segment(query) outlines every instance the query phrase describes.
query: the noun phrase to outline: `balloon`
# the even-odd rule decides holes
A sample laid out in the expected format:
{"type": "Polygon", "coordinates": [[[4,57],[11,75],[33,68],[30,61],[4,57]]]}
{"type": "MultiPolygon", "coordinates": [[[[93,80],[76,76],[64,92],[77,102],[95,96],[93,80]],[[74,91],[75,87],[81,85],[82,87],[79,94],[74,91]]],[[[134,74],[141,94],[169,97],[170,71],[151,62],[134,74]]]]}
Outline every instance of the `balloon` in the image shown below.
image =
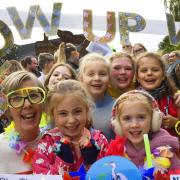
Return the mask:
{"type": "Polygon", "coordinates": [[[142,179],[140,172],[136,166],[129,160],[126,158],[125,158],[118,156],[107,156],[97,161],[92,165],[88,171],[86,176],[86,180],[97,180],[118,179],[125,180],[132,179],[133,176],[133,180],[138,180],[142,179]]]}

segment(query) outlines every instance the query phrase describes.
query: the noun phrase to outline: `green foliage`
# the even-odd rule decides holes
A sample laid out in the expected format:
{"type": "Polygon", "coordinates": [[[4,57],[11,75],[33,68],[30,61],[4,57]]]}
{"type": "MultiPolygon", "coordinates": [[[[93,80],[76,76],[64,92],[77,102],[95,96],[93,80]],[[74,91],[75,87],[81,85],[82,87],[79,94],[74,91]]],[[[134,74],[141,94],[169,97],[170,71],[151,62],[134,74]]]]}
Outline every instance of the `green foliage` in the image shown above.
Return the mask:
{"type": "Polygon", "coordinates": [[[18,55],[17,57],[18,51],[20,46],[15,44],[14,44],[12,48],[9,53],[8,52],[5,56],[1,57],[1,59],[8,60],[14,59],[14,60],[18,59],[18,55]]]}
{"type": "Polygon", "coordinates": [[[174,14],[175,21],[179,22],[180,20],[180,0],[170,0],[170,7],[169,8],[171,13],[172,11],[173,16],[174,14]]]}
{"type": "Polygon", "coordinates": [[[180,0],[164,0],[165,7],[169,9],[170,13],[171,12],[175,19],[175,21],[180,22],[180,0]],[[167,2],[169,2],[169,6],[168,7],[167,2]]]}
{"type": "Polygon", "coordinates": [[[170,53],[172,51],[176,50],[180,50],[180,44],[177,46],[175,46],[171,44],[170,45],[169,36],[164,36],[166,37],[162,40],[163,41],[158,44],[159,49],[162,53],[163,54],[170,53]]]}

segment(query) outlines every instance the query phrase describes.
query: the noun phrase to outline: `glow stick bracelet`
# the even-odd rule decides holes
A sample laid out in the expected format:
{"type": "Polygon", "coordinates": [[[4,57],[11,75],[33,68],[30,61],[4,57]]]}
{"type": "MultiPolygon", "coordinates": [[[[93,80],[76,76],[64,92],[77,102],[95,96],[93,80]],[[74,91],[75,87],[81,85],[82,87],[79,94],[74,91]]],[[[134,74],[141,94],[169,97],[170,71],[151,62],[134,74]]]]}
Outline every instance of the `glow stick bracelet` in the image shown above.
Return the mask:
{"type": "Polygon", "coordinates": [[[147,134],[145,134],[143,135],[144,139],[145,151],[146,151],[147,163],[148,168],[149,168],[153,167],[151,153],[149,139],[147,134]]]}

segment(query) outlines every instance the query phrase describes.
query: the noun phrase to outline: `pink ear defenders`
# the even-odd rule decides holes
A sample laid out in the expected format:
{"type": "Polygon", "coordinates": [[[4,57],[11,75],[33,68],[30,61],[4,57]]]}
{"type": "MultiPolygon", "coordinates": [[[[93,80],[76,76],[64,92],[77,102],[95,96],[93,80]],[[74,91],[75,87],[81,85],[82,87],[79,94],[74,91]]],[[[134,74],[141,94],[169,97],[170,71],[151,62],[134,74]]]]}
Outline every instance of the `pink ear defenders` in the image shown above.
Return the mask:
{"type": "Polygon", "coordinates": [[[118,97],[113,106],[112,110],[112,114],[111,123],[114,130],[117,135],[123,135],[122,129],[120,124],[118,120],[117,113],[117,106],[121,103],[129,99],[133,96],[138,96],[138,94],[145,96],[152,105],[153,110],[152,119],[152,124],[151,128],[152,132],[156,132],[160,129],[162,121],[162,112],[161,112],[155,99],[148,93],[144,91],[140,90],[133,90],[125,93],[118,97]]]}

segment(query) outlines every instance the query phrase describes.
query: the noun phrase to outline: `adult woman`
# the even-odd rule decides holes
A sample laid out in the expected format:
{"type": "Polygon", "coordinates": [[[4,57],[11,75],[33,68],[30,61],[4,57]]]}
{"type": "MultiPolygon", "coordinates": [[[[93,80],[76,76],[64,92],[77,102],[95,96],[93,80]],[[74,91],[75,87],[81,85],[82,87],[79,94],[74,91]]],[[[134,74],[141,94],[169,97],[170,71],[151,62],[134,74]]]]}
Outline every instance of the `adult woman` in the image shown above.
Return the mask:
{"type": "Polygon", "coordinates": [[[45,91],[43,86],[33,74],[26,71],[17,71],[6,77],[2,84],[4,94],[7,100],[7,114],[12,123],[6,129],[4,133],[0,134],[0,173],[5,173],[16,174],[14,173],[28,174],[32,173],[31,162],[33,152],[37,145],[42,135],[42,132],[39,127],[40,122],[42,113],[42,104],[45,99],[45,91]]]}
{"type": "Polygon", "coordinates": [[[147,52],[147,51],[146,47],[142,44],[141,43],[137,43],[133,45],[132,49],[132,53],[134,57],[136,57],[145,52],[147,52]]]}

